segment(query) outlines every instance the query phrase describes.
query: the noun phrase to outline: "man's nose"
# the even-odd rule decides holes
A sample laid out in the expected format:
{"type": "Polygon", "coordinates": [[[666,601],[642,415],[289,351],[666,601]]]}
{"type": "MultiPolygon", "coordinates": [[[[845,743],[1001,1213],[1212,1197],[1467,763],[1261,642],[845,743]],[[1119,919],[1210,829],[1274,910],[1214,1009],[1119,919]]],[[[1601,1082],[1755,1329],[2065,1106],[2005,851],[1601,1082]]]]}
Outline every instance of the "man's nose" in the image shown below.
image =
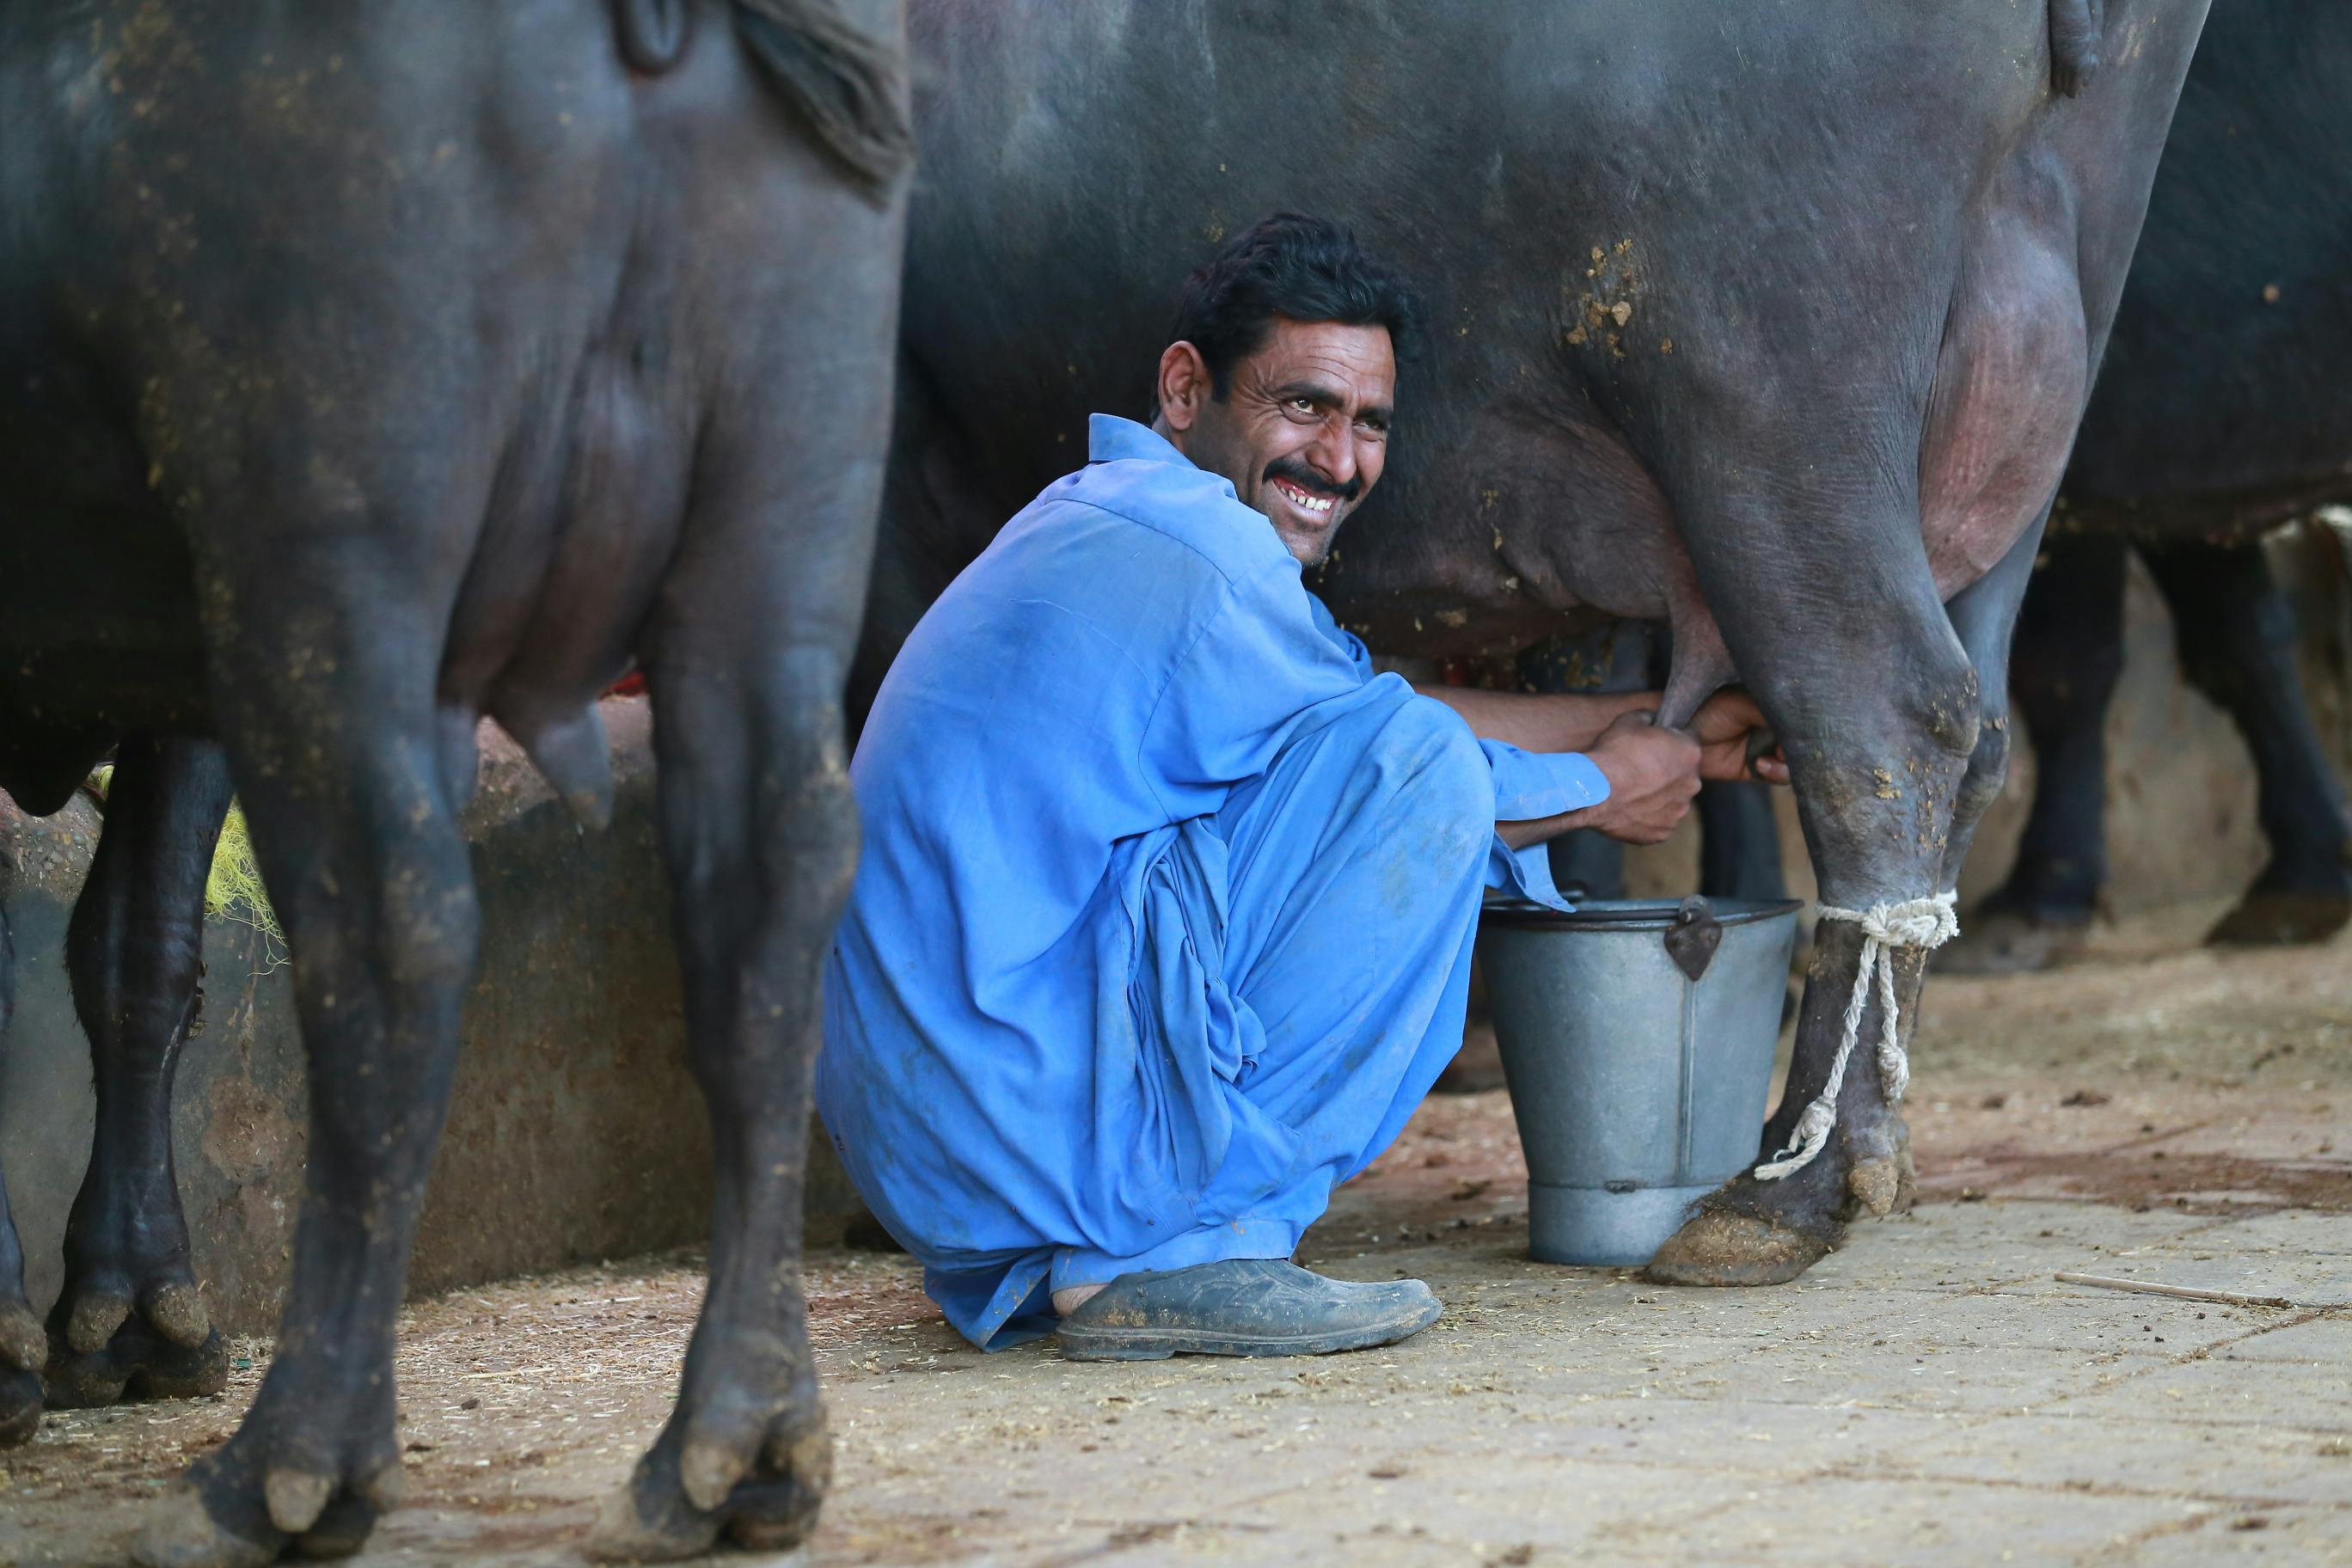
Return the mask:
{"type": "Polygon", "coordinates": [[[1325,423],[1307,455],[1311,465],[1334,487],[1345,487],[1355,479],[1358,468],[1352,423],[1343,418],[1334,418],[1325,423]]]}

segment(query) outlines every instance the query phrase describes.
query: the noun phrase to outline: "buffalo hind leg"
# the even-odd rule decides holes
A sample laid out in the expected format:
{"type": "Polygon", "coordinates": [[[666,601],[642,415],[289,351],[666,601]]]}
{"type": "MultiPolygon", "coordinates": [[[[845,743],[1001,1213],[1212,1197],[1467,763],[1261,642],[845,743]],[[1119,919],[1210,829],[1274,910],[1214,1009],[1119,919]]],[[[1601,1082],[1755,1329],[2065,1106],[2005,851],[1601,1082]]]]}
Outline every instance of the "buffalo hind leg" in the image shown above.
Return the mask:
{"type": "Polygon", "coordinates": [[[2258,544],[2229,546],[2191,542],[2145,547],[2142,552],[2171,610],[2182,670],[2188,680],[2230,714],[2252,752],[2257,773],[2259,818],[2272,857],[2240,904],[2218,923],[2207,940],[2219,943],[2261,945],[2322,942],[2352,920],[2352,866],[2347,866],[2347,840],[2352,840],[2342,793],[2308,712],[2297,667],[2295,616],[2258,544]]]}
{"type": "Polygon", "coordinates": [[[1961,933],[1935,961],[1942,973],[1990,974],[2035,971],[2064,959],[2082,946],[2107,877],[2105,817],[2106,714],[2122,670],[2126,542],[2116,535],[2070,533],[2050,537],[2028,587],[2011,650],[2008,694],[2023,721],[2036,758],[2033,798],[2010,876],[1963,923],[1961,933]]]}
{"type": "Polygon", "coordinates": [[[232,785],[220,748],[204,741],[139,737],[119,749],[100,844],[68,930],[68,960],[78,1011],[92,1053],[97,1108],[90,1162],[66,1228],[63,1289],[50,1317],[47,1400],[53,1407],[110,1404],[125,1393],[168,1398],[220,1391],[226,1382],[226,1348],[209,1323],[194,1274],[172,1159],[171,1114],[173,1077],[197,1012],[205,885],[232,785]]]}
{"type": "MultiPolygon", "coordinates": [[[[1614,619],[1580,636],[1557,637],[1519,653],[1515,664],[1521,690],[1547,694],[1566,693],[1597,695],[1640,691],[1652,686],[1653,645],[1657,639],[1651,623],[1614,619]]],[[[1548,847],[1549,867],[1556,887],[1571,900],[1613,900],[1626,898],[1626,846],[1597,831],[1580,828],[1553,838],[1548,847]]]]}
{"type": "Polygon", "coordinates": [[[810,1532],[831,1479],[832,1451],[811,1348],[801,1272],[803,1194],[819,1029],[820,969],[856,866],[857,818],[847,772],[845,695],[858,644],[889,437],[902,204],[875,209],[841,190],[811,186],[807,207],[783,223],[795,268],[733,270],[750,294],[711,318],[734,324],[721,380],[730,385],[704,425],[680,545],[638,644],[653,701],[658,795],[692,1069],[711,1115],[716,1181],[709,1283],[669,1421],[602,1515],[589,1549],[603,1558],[640,1561],[698,1555],[725,1538],[759,1550],[783,1551],[810,1532]]]}
{"type": "Polygon", "coordinates": [[[387,515],[373,533],[380,550],[352,551],[335,530],[317,531],[318,545],[243,552],[206,587],[237,636],[213,647],[215,703],[267,882],[289,937],[309,1079],[309,1153],[289,1286],[274,1359],[238,1431],[158,1502],[137,1552],[149,1568],[207,1568],[268,1563],[289,1547],[310,1557],[355,1552],[401,1488],[392,1352],[409,1253],[456,1063],[460,1004],[477,956],[478,910],[466,845],[457,826],[432,688],[440,630],[425,590],[435,530],[400,526],[387,515]],[[279,616],[289,579],[306,586],[302,613],[279,616]]]}
{"type": "MultiPolygon", "coordinates": [[[[613,1560],[664,1559],[699,1554],[725,1535],[748,1547],[779,1549],[799,1542],[812,1526],[831,1476],[831,1448],[808,1340],[799,1249],[818,1021],[819,968],[854,873],[858,826],[845,767],[842,697],[854,631],[855,595],[832,615],[841,635],[788,617],[793,647],[768,648],[782,603],[753,604],[712,584],[717,592],[679,594],[692,618],[657,636],[651,659],[663,834],[671,878],[692,1064],[713,1122],[717,1180],[709,1292],[687,1355],[679,1400],[665,1430],[601,1520],[592,1551],[613,1560]]],[[[814,579],[841,578],[812,563],[814,579]]]]}
{"type": "MultiPolygon", "coordinates": [[[[1752,781],[1711,781],[1702,784],[1696,804],[1700,831],[1699,894],[1710,900],[1770,904],[1790,898],[1781,855],[1779,822],[1770,785],[1752,781]]],[[[1786,982],[1780,1026],[1785,1029],[1799,1017],[1802,988],[1792,975],[1786,982]]],[[[1810,948],[1801,946],[1798,955],[1810,960],[1810,948]]]]}
{"type": "Polygon", "coordinates": [[[1696,805],[1701,826],[1700,892],[1710,899],[1772,902],[1789,898],[1781,855],[1779,826],[1770,785],[1753,782],[1716,781],[1702,785],[1696,805]]]}
{"type": "MultiPolygon", "coordinates": [[[[37,1428],[42,1407],[41,1369],[46,1359],[47,1340],[24,1292],[22,1249],[7,1204],[4,1168],[0,1170],[0,1448],[26,1442],[37,1428]]],[[[0,907],[0,1049],[5,1049],[13,1010],[13,942],[4,905],[0,907]]]]}

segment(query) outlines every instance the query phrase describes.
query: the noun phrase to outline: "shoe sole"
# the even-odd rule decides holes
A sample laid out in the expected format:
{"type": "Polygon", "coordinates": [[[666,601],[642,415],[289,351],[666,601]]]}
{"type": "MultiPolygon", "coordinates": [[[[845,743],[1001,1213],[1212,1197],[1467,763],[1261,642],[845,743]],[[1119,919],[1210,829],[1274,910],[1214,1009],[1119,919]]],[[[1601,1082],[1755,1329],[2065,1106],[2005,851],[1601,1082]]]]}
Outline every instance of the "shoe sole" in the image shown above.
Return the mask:
{"type": "Polygon", "coordinates": [[[1247,1357],[1329,1354],[1396,1343],[1433,1325],[1442,1315],[1442,1305],[1433,1301],[1426,1312],[1376,1328],[1316,1335],[1265,1336],[1137,1331],[1066,1329],[1056,1333],[1056,1346],[1064,1359],[1078,1361],[1157,1361],[1182,1353],[1247,1357]]]}

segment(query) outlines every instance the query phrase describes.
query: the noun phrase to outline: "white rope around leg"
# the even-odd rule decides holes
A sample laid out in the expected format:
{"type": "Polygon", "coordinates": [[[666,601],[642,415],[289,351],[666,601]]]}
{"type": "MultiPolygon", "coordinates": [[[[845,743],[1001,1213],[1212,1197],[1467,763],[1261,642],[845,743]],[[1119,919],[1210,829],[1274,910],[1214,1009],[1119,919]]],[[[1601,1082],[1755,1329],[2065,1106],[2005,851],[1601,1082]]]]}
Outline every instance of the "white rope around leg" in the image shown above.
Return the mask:
{"type": "Polygon", "coordinates": [[[1946,891],[1928,898],[1877,905],[1862,911],[1823,905],[1819,917],[1860,924],[1864,935],[1855,980],[1844,1015],[1842,1041],[1824,1088],[1801,1113],[1787,1147],[1753,1172],[1758,1181],[1778,1180],[1807,1166],[1826,1144],[1836,1125],[1837,1102],[1850,1058],[1856,1046],[1874,983],[1882,1008],[1882,1033],[1877,1052],[1882,1090],[1889,1106],[1899,1102],[1908,1086],[1908,1063],[1901,1045],[1892,952],[1895,948],[1937,949],[1958,933],[1955,892],[1946,891]]]}

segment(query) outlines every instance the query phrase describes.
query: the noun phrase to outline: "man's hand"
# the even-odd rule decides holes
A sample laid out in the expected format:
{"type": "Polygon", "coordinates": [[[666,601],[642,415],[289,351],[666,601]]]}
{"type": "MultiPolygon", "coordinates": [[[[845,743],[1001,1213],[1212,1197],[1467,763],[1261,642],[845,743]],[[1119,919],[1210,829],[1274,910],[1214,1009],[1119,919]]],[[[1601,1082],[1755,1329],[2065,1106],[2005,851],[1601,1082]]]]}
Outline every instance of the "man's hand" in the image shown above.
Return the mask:
{"type": "Polygon", "coordinates": [[[1738,781],[1752,778],[1777,784],[1787,784],[1790,777],[1787,763],[1777,744],[1755,759],[1751,771],[1747,752],[1752,734],[1767,730],[1767,721],[1752,700],[1743,691],[1725,690],[1709,699],[1692,718],[1691,731],[1702,748],[1700,776],[1710,781],[1738,781]]]}
{"type": "Polygon", "coordinates": [[[1593,827],[1615,838],[1635,844],[1654,844],[1665,838],[1686,815],[1701,783],[1702,745],[1690,732],[1659,727],[1650,711],[1630,711],[1612,721],[1586,753],[1611,783],[1611,796],[1601,804],[1574,815],[1573,826],[1593,827]]]}

